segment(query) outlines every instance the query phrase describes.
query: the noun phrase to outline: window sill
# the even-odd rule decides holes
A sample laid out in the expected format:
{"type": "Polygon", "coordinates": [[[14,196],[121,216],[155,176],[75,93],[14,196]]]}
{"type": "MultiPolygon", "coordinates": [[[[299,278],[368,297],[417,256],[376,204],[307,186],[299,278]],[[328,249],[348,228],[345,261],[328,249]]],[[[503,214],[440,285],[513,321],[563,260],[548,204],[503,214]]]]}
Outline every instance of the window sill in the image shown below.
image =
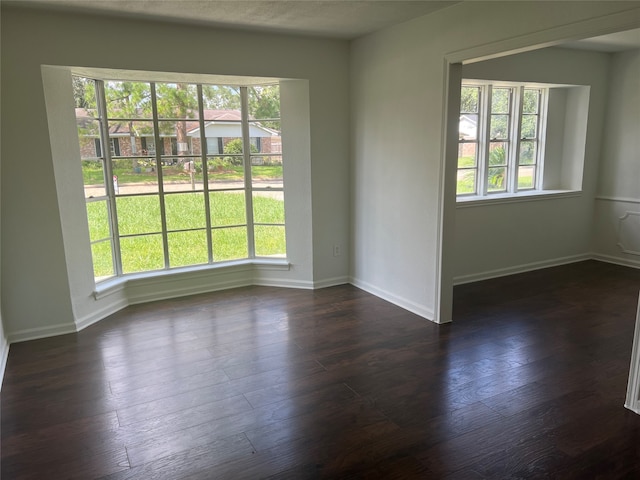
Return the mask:
{"type": "Polygon", "coordinates": [[[537,190],[533,191],[520,192],[515,194],[509,193],[492,194],[485,196],[460,196],[456,198],[456,208],[466,208],[470,207],[512,203],[536,201],[563,198],[577,197],[581,196],[582,192],[578,190],[537,190]]]}
{"type": "Polygon", "coordinates": [[[130,274],[120,277],[111,278],[103,281],[96,285],[93,295],[96,300],[102,299],[109,296],[124,290],[128,284],[134,282],[142,280],[156,280],[166,281],[181,275],[200,276],[206,276],[215,271],[222,272],[231,270],[234,271],[244,271],[253,269],[264,270],[276,270],[285,271],[290,270],[291,265],[286,258],[262,258],[260,259],[231,261],[212,265],[176,268],[168,270],[130,274]]]}

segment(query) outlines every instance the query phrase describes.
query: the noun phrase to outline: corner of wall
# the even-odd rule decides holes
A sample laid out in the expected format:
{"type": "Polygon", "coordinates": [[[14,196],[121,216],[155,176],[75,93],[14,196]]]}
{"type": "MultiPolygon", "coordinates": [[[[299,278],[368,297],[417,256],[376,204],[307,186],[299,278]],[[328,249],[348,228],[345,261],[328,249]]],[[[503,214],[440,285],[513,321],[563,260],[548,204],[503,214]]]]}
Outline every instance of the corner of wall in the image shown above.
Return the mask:
{"type": "Polygon", "coordinates": [[[1,390],[5,371],[10,347],[2,331],[2,325],[0,320],[0,392],[1,390]]]}
{"type": "Polygon", "coordinates": [[[434,310],[428,306],[423,304],[419,304],[405,297],[397,295],[385,289],[382,289],[372,284],[357,278],[351,278],[351,284],[367,292],[415,314],[435,323],[437,323],[435,319],[436,318],[434,310]]]}

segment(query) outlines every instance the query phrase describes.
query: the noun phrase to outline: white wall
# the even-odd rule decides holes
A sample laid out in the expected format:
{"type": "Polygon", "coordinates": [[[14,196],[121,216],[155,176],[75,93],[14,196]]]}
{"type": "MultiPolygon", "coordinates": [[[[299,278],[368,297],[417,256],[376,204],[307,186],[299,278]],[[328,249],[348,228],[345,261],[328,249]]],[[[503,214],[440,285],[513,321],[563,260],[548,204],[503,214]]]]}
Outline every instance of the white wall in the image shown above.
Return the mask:
{"type": "MultiPolygon", "coordinates": [[[[75,148],[64,137],[48,135],[66,130],[71,113],[61,108],[68,69],[56,66],[106,68],[201,74],[240,75],[300,79],[303,86],[292,90],[306,96],[307,124],[306,147],[293,143],[292,165],[285,167],[285,182],[300,180],[300,188],[291,190],[296,209],[287,207],[287,223],[292,215],[294,232],[287,239],[292,266],[290,270],[256,268],[233,271],[226,269],[207,277],[204,283],[220,288],[246,282],[314,287],[348,280],[348,139],[348,46],[347,42],[203,28],[178,25],[2,7],[2,155],[5,161],[2,183],[2,302],[7,337],[12,341],[75,330],[128,303],[148,300],[172,289],[160,280],[132,282],[128,291],[93,299],[87,239],[82,222],[82,188],[72,179],[76,157],[68,154],[75,148]],[[333,257],[333,243],[343,245],[343,256],[333,257]],[[43,71],[47,81],[43,90],[43,71]]],[[[186,293],[196,291],[203,274],[176,277],[186,293]]]]}
{"type": "Polygon", "coordinates": [[[596,256],[602,259],[636,267],[640,267],[640,255],[625,253],[618,244],[622,240],[625,250],[640,251],[640,50],[613,54],[611,63],[606,125],[600,163],[599,178],[595,208],[594,239],[594,249],[596,256]]]}
{"type": "MultiPolygon", "coordinates": [[[[456,215],[454,275],[456,282],[470,281],[588,257],[591,251],[591,234],[594,197],[606,103],[609,54],[557,48],[548,48],[487,61],[464,65],[462,70],[464,78],[577,85],[590,86],[585,96],[590,108],[578,115],[583,122],[577,122],[572,107],[566,110],[568,120],[561,130],[552,125],[547,129],[547,137],[555,147],[547,149],[545,154],[546,162],[557,171],[558,187],[582,189],[580,196],[541,199],[501,204],[458,204],[456,215]],[[576,135],[574,125],[586,125],[587,135],[576,135]],[[564,138],[558,146],[555,138],[560,132],[564,138]],[[574,156],[584,159],[584,170],[581,164],[574,156]]],[[[574,104],[572,91],[564,105],[574,104]]],[[[566,115],[560,111],[563,123],[566,115]]]]}
{"type": "MultiPolygon", "coordinates": [[[[79,285],[87,269],[74,260],[76,253],[65,241],[67,209],[61,209],[59,199],[69,200],[59,188],[61,169],[54,168],[53,150],[65,150],[51,144],[41,65],[95,67],[192,73],[262,76],[307,80],[309,118],[307,159],[301,159],[298,175],[307,171],[304,200],[310,228],[301,233],[298,253],[302,257],[291,273],[259,270],[248,274],[264,283],[290,282],[318,286],[344,281],[350,272],[354,283],[429,318],[447,322],[439,307],[441,269],[449,278],[453,268],[452,242],[442,242],[441,220],[455,217],[448,208],[454,198],[450,183],[442,179],[446,70],[445,58],[470,58],[470,50],[480,56],[581,35],[594,35],[607,25],[638,22],[638,2],[466,2],[357,40],[349,47],[346,42],[195,27],[2,7],[2,144],[3,170],[1,189],[2,201],[1,260],[3,322],[10,341],[71,330],[95,313],[87,285],[79,285]],[[341,246],[342,256],[333,257],[333,245],[341,246]],[[605,15],[625,12],[613,20],[605,15]],[[440,267],[440,253],[448,250],[440,267]]],[[[150,299],[163,283],[133,283],[129,297],[114,300],[113,305],[150,299]]],[[[233,284],[242,272],[221,272],[219,285],[233,284]]],[[[577,238],[554,255],[582,250],[582,238],[577,238]]],[[[579,199],[567,200],[565,208],[587,215],[579,199]]],[[[194,276],[180,278],[195,282],[194,276]]]]}
{"type": "MultiPolygon", "coordinates": [[[[455,213],[455,191],[449,172],[443,182],[444,97],[446,92],[446,58],[463,60],[560,40],[582,33],[586,36],[596,33],[611,21],[600,16],[636,8],[617,17],[615,23],[638,22],[638,2],[465,2],[354,41],[351,48],[352,192],[352,275],[354,283],[429,318],[442,322],[451,320],[450,303],[447,298],[452,285],[440,284],[440,278],[450,278],[456,252],[450,239],[454,236],[447,220],[455,213]]],[[[583,240],[574,239],[575,245],[562,248],[568,255],[584,249],[583,240]]],[[[566,207],[586,217],[586,208],[570,203],[566,207]]],[[[587,222],[580,218],[579,226],[587,222]]]]}

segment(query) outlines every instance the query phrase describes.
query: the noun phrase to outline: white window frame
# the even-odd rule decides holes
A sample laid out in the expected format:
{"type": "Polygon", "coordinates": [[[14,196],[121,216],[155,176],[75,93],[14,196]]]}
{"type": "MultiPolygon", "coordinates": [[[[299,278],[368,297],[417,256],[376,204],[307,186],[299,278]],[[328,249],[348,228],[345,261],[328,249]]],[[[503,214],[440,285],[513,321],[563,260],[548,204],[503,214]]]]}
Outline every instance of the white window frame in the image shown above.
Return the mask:
{"type": "MultiPolygon", "coordinates": [[[[240,123],[242,131],[243,145],[242,163],[244,167],[244,182],[242,188],[219,190],[224,191],[244,191],[246,220],[243,225],[247,231],[247,257],[235,260],[218,260],[214,259],[211,232],[216,229],[232,228],[237,226],[218,227],[211,225],[211,213],[209,203],[209,193],[220,191],[215,189],[210,189],[207,178],[207,167],[208,157],[221,155],[222,152],[208,153],[206,140],[201,143],[201,154],[185,156],[202,161],[204,179],[201,192],[204,196],[206,226],[201,229],[207,232],[208,261],[203,264],[197,264],[186,266],[171,266],[170,262],[167,237],[172,231],[167,228],[166,215],[164,207],[164,198],[171,194],[164,191],[162,177],[162,161],[165,156],[156,147],[153,154],[159,174],[158,195],[161,201],[160,215],[162,228],[160,232],[154,233],[163,236],[163,246],[164,267],[159,270],[182,270],[186,268],[199,268],[206,264],[213,265],[248,260],[270,259],[274,256],[263,256],[256,253],[254,231],[256,227],[265,226],[281,227],[286,230],[286,223],[263,223],[253,220],[253,193],[262,191],[271,193],[278,192],[284,193],[284,187],[273,186],[261,187],[254,184],[250,167],[254,164],[254,156],[273,156],[273,153],[251,153],[249,133],[248,85],[238,86],[240,94],[242,118],[240,123]]],[[[100,201],[106,202],[109,219],[109,237],[98,239],[90,243],[111,242],[113,275],[95,278],[97,283],[111,280],[115,278],[157,272],[158,270],[149,270],[128,273],[124,272],[120,252],[120,238],[142,236],[147,234],[120,235],[118,227],[116,199],[122,197],[135,197],[141,195],[135,194],[119,195],[118,186],[112,171],[112,158],[134,158],[139,156],[125,157],[120,155],[116,156],[111,141],[118,138],[109,135],[109,122],[123,120],[110,118],[107,114],[104,86],[108,79],[94,79],[96,87],[96,98],[98,113],[97,119],[100,123],[100,145],[110,144],[112,149],[103,150],[97,160],[102,161],[105,180],[105,196],[86,198],[86,203],[100,201]]],[[[155,86],[157,82],[153,80],[139,80],[150,85],[153,99],[153,118],[135,119],[153,121],[155,134],[154,138],[155,146],[162,145],[158,127],[159,117],[155,104],[156,100],[155,86]]],[[[189,119],[199,123],[201,138],[205,138],[205,126],[202,84],[186,81],[197,88],[199,103],[199,112],[198,119],[189,119]]],[[[286,252],[276,256],[286,258],[286,252]]],[[[267,120],[282,120],[279,118],[267,120]]]]}
{"type": "MultiPolygon", "coordinates": [[[[538,84],[473,80],[469,79],[462,79],[462,87],[471,87],[479,89],[478,105],[478,118],[476,136],[476,164],[474,168],[468,167],[457,168],[457,173],[461,170],[476,170],[475,191],[467,193],[456,193],[458,201],[489,199],[489,198],[518,196],[520,194],[528,195],[543,192],[544,157],[548,103],[548,87],[538,84]],[[510,90],[508,135],[506,139],[490,139],[491,103],[492,93],[494,88],[505,88],[510,90]],[[496,142],[503,140],[508,144],[506,163],[506,175],[504,189],[491,191],[489,187],[489,169],[490,145],[492,141],[496,142]],[[536,135],[533,139],[521,138],[521,130],[523,114],[522,109],[525,90],[536,90],[540,92],[538,103],[536,135]],[[523,141],[534,141],[536,148],[533,165],[534,173],[533,187],[518,187],[518,174],[520,147],[523,141]]],[[[473,141],[460,139],[458,144],[469,143],[475,143],[473,141]]]]}

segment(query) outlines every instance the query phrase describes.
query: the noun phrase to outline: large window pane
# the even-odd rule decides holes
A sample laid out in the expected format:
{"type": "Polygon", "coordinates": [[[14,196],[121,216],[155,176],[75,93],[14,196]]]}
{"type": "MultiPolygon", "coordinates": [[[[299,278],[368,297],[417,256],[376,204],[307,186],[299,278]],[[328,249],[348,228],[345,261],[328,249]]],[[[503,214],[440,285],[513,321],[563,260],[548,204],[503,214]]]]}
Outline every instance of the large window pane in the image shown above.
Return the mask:
{"type": "Polygon", "coordinates": [[[510,109],[510,97],[511,89],[507,88],[493,88],[492,94],[491,109],[491,114],[505,114],[509,113],[510,109]]]}
{"type": "Polygon", "coordinates": [[[208,155],[221,154],[223,153],[222,138],[220,137],[212,137],[208,136],[206,139],[206,152],[208,155]]]}
{"type": "Polygon", "coordinates": [[[535,149],[536,143],[532,141],[521,141],[520,146],[519,165],[529,165],[534,164],[536,159],[535,154],[536,154],[535,149]]]}
{"type": "Polygon", "coordinates": [[[139,157],[140,158],[117,159],[112,160],[112,169],[115,195],[141,194],[144,193],[158,193],[158,180],[156,168],[156,163],[154,159],[139,157]]]}
{"type": "Polygon", "coordinates": [[[119,81],[108,81],[104,83],[105,91],[107,115],[109,119],[118,118],[138,118],[143,119],[152,117],[151,98],[150,84],[143,82],[119,81]]]}
{"type": "Polygon", "coordinates": [[[459,127],[459,140],[477,140],[478,136],[478,126],[479,116],[476,114],[465,114],[460,116],[459,127]]]}
{"type": "Polygon", "coordinates": [[[109,229],[110,222],[108,206],[106,199],[101,201],[95,201],[87,202],[86,206],[89,225],[90,241],[93,242],[110,237],[110,227],[109,229]]]}
{"type": "Polygon", "coordinates": [[[264,153],[268,154],[277,153],[281,153],[282,149],[281,145],[280,126],[280,121],[271,121],[249,122],[250,132],[251,153],[264,153]]]}
{"type": "MultiPolygon", "coordinates": [[[[241,126],[238,122],[237,124],[226,125],[226,131],[221,132],[219,133],[227,136],[222,137],[222,142],[223,154],[230,156],[230,161],[237,163],[238,159],[241,159],[244,151],[244,144],[242,138],[237,136],[240,132],[241,126]]],[[[252,152],[257,154],[257,149],[252,146],[252,152]]]]}
{"type": "Polygon", "coordinates": [[[509,115],[492,115],[490,121],[490,137],[493,141],[493,139],[509,139],[509,115]]]}
{"type": "Polygon", "coordinates": [[[104,178],[105,178],[105,174],[103,166],[103,160],[100,159],[96,160],[82,160],[82,171],[85,195],[85,198],[91,198],[102,197],[106,195],[106,190],[104,178]]]}
{"type": "Polygon", "coordinates": [[[213,258],[214,262],[243,259],[248,257],[248,252],[247,227],[235,227],[233,228],[221,228],[212,230],[213,258]]]}
{"type": "MultiPolygon", "coordinates": [[[[240,111],[241,105],[240,88],[236,86],[222,85],[202,85],[203,95],[203,102],[205,110],[217,110],[240,111]]],[[[205,111],[205,120],[212,119],[205,111]]]]}
{"type": "Polygon", "coordinates": [[[500,142],[491,142],[489,149],[489,166],[507,166],[508,144],[500,142]]]}
{"type": "Polygon", "coordinates": [[[102,149],[100,143],[100,122],[96,119],[90,117],[91,113],[84,109],[76,108],[76,120],[80,149],[81,158],[94,158],[102,156],[102,149]]]}
{"type": "Polygon", "coordinates": [[[458,168],[466,168],[473,167],[477,166],[477,143],[460,143],[458,147],[458,168]]]}
{"type": "Polygon", "coordinates": [[[482,97],[482,88],[475,86],[463,86],[461,89],[461,103],[459,123],[458,167],[456,191],[458,195],[471,194],[477,194],[477,175],[479,148],[479,137],[480,105],[482,97]]]}
{"type": "Polygon", "coordinates": [[[207,158],[208,178],[208,185],[211,190],[233,189],[244,188],[244,169],[241,156],[217,156],[207,158]]]}
{"type": "Polygon", "coordinates": [[[497,192],[506,190],[506,167],[492,167],[488,169],[487,190],[490,192],[497,192]]]}
{"type": "Polygon", "coordinates": [[[463,194],[477,194],[477,171],[474,169],[462,169],[457,171],[457,188],[456,192],[458,195],[463,194]]]}
{"type": "Polygon", "coordinates": [[[487,192],[493,192],[506,191],[507,185],[507,172],[508,150],[508,145],[505,143],[491,143],[489,151],[489,167],[487,173],[487,192]]]}
{"type": "Polygon", "coordinates": [[[158,270],[164,268],[164,256],[162,236],[158,234],[154,235],[147,235],[141,236],[120,238],[120,247],[123,273],[133,273],[147,271],[158,270]]]}
{"type": "Polygon", "coordinates": [[[537,137],[537,123],[538,117],[535,115],[523,115],[521,125],[521,138],[525,138],[529,139],[537,137]]]}
{"type": "Polygon", "coordinates": [[[463,86],[461,89],[461,106],[460,110],[462,114],[473,113],[477,113],[479,110],[479,88],[477,87],[463,86]]]}
{"type": "Polygon", "coordinates": [[[207,238],[206,229],[199,231],[171,232],[167,234],[168,239],[169,259],[170,267],[179,267],[183,266],[205,264],[208,262],[207,238]]]}
{"type": "Polygon", "coordinates": [[[206,218],[203,193],[190,193],[186,194],[173,194],[165,196],[165,207],[167,230],[193,229],[206,227],[206,218]]]}
{"type": "MultiPolygon", "coordinates": [[[[100,138],[100,124],[99,120],[93,117],[97,115],[97,111],[79,107],[75,109],[81,158],[83,181],[85,188],[85,198],[101,197],[106,195],[103,160],[98,157],[102,157],[102,146],[100,138]]],[[[76,102],[84,105],[87,103],[82,96],[76,102]]],[[[80,85],[84,90],[85,84],[81,82],[80,85]]],[[[75,80],[79,77],[74,77],[74,87],[76,83],[75,80]]],[[[77,95],[81,95],[81,92],[76,92],[77,95]]]]}
{"type": "Polygon", "coordinates": [[[246,225],[246,204],[244,192],[213,192],[209,194],[210,201],[211,223],[212,227],[221,226],[246,225]]]}
{"type": "Polygon", "coordinates": [[[535,166],[522,166],[518,168],[518,189],[529,189],[534,188],[535,182],[535,166]]]}
{"type": "Polygon", "coordinates": [[[254,188],[283,188],[283,170],[282,157],[278,156],[265,156],[263,157],[251,157],[252,165],[251,169],[252,177],[252,184],[254,188]]]}
{"type": "Polygon", "coordinates": [[[253,192],[253,215],[255,223],[284,224],[285,222],[285,216],[283,192],[264,192],[253,192]]]}
{"type": "Polygon", "coordinates": [[[147,156],[148,152],[143,145],[143,138],[153,139],[154,135],[153,123],[148,121],[129,120],[125,121],[109,120],[109,131],[111,138],[110,147],[111,155],[127,157],[132,156],[147,156]]]}
{"type": "Polygon", "coordinates": [[[534,89],[524,89],[523,100],[523,114],[535,114],[539,112],[540,90],[534,89]]]}
{"type": "Polygon", "coordinates": [[[156,83],[156,94],[158,113],[158,118],[176,118],[181,119],[183,118],[194,119],[198,118],[198,109],[197,88],[195,84],[179,83],[156,83]]]}
{"type": "Polygon", "coordinates": [[[257,225],[254,227],[255,247],[256,256],[284,256],[286,252],[285,230],[283,226],[269,226],[257,225]]]}
{"type": "Polygon", "coordinates": [[[162,168],[163,178],[163,187],[165,192],[190,191],[202,191],[204,188],[202,161],[198,158],[194,157],[163,157],[163,164],[162,168]]]}
{"type": "Polygon", "coordinates": [[[94,275],[95,279],[102,279],[110,277],[115,274],[113,263],[112,244],[110,239],[91,244],[94,275]]]}
{"type": "Polygon", "coordinates": [[[95,90],[95,80],[83,77],[73,76],[72,81],[74,100],[76,109],[83,109],[92,112],[89,116],[97,117],[97,106],[95,90]]]}
{"type": "Polygon", "coordinates": [[[198,151],[196,155],[200,153],[199,125],[198,121],[190,120],[178,121],[162,120],[157,123],[162,144],[160,153],[164,156],[177,156],[190,155],[194,153],[192,147],[193,139],[197,138],[198,151]]]}
{"type": "Polygon", "coordinates": [[[118,220],[118,226],[120,235],[129,235],[160,232],[162,228],[159,199],[157,195],[150,195],[146,196],[120,197],[116,199],[116,204],[118,220]]]}
{"type": "Polygon", "coordinates": [[[157,152],[156,147],[156,141],[155,136],[150,133],[145,132],[141,132],[139,140],[141,149],[140,155],[145,156],[149,156],[154,158],[157,152]]]}
{"type": "Polygon", "coordinates": [[[279,85],[275,85],[257,85],[248,87],[248,94],[249,118],[258,120],[265,119],[280,119],[280,102],[279,85]]]}

